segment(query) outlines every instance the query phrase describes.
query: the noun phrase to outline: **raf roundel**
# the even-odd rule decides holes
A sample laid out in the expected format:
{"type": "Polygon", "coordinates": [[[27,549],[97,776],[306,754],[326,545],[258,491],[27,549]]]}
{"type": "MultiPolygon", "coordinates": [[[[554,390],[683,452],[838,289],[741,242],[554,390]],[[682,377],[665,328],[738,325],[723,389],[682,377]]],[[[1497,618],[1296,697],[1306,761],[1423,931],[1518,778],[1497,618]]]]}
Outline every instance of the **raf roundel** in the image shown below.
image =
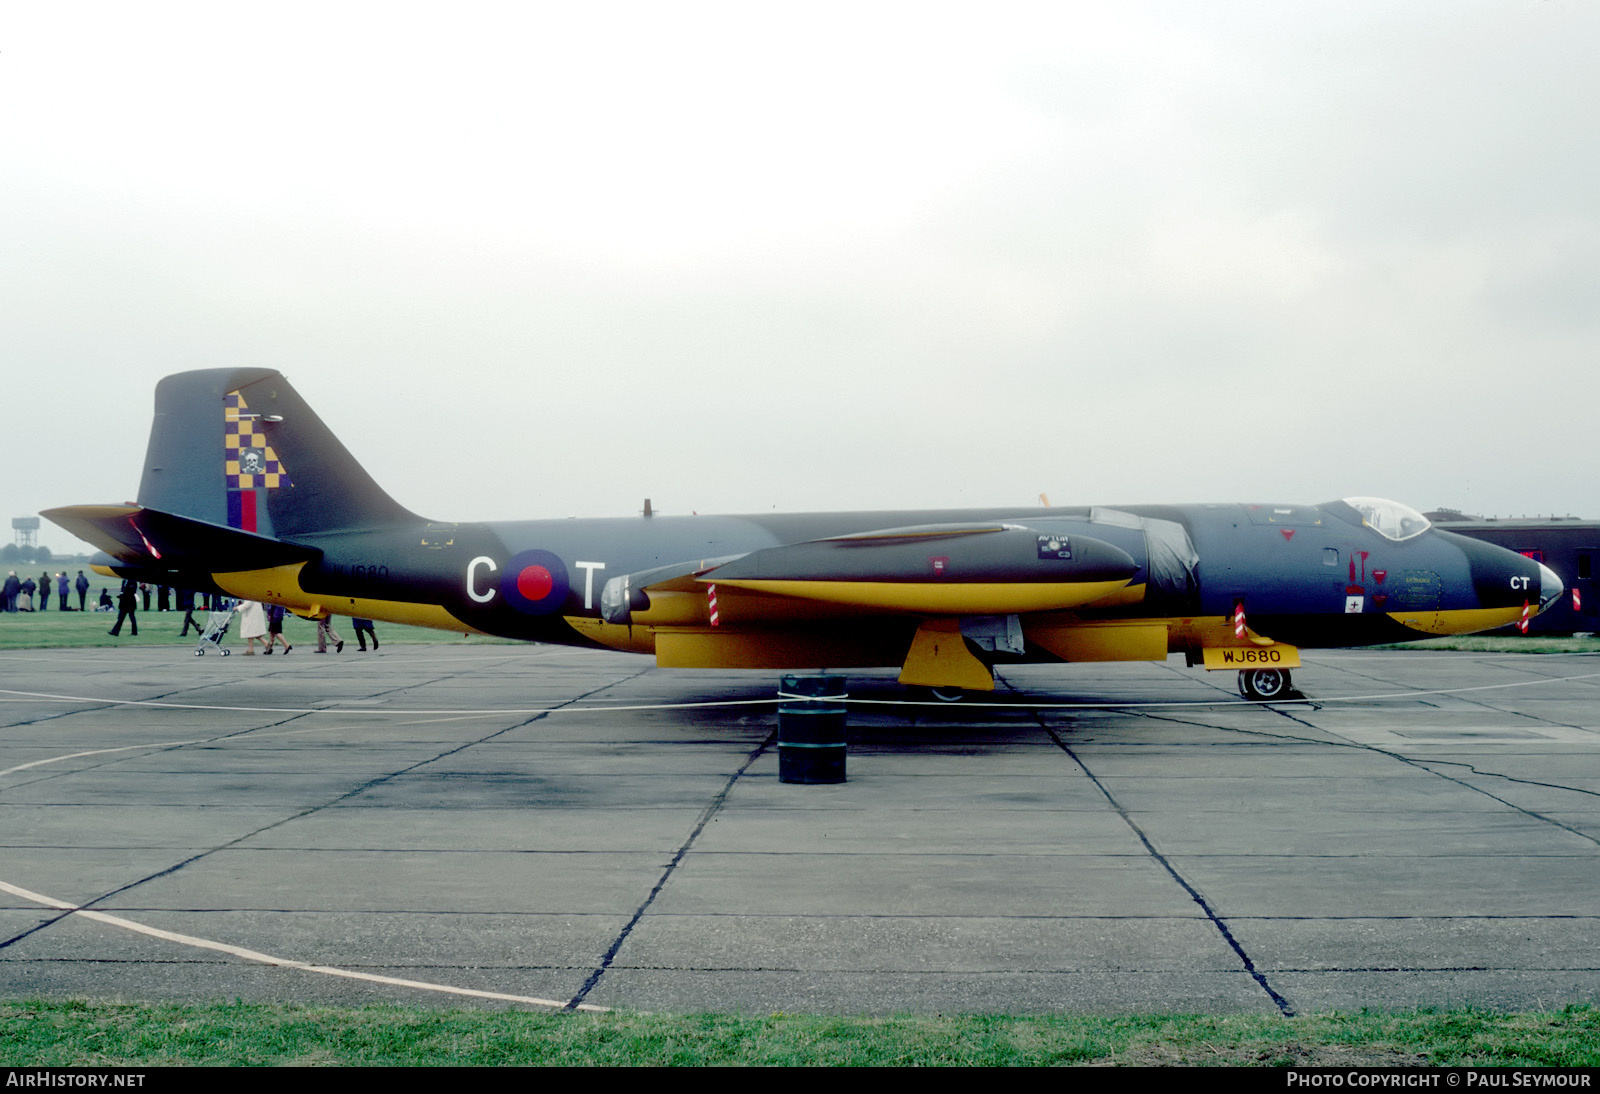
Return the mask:
{"type": "Polygon", "coordinates": [[[545,614],[558,610],[565,602],[569,588],[565,566],[556,555],[544,550],[527,550],[519,553],[510,559],[503,572],[500,583],[500,589],[507,602],[517,610],[530,614],[545,614]]]}

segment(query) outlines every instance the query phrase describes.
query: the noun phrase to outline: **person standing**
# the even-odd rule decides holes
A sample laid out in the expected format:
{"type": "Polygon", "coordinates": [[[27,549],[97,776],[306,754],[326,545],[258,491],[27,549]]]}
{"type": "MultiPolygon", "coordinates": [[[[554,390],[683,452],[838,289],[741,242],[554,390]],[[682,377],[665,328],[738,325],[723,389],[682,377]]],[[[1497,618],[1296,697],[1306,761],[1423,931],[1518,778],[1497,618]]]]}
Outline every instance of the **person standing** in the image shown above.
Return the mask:
{"type": "Polygon", "coordinates": [[[282,605],[273,604],[267,606],[267,629],[268,633],[266,654],[271,655],[275,644],[281,643],[283,647],[283,654],[287,655],[293,648],[283,636],[282,630],[286,611],[282,605]]]}
{"type": "Polygon", "coordinates": [[[79,603],[79,611],[82,612],[86,611],[86,599],[87,593],[90,587],[90,583],[84,574],[82,570],[78,570],[75,583],[75,587],[78,593],[79,603]]]}
{"type": "Polygon", "coordinates": [[[254,655],[257,641],[262,641],[267,651],[270,652],[270,641],[267,637],[267,623],[262,603],[254,601],[242,601],[239,606],[240,620],[240,634],[247,642],[246,655],[254,655]]]}
{"type": "Polygon", "coordinates": [[[194,619],[193,614],[195,603],[195,594],[193,590],[180,588],[177,591],[177,608],[185,613],[180,637],[185,637],[192,626],[197,633],[203,634],[204,628],[194,619]]]}
{"type": "Polygon", "coordinates": [[[324,608],[314,617],[317,627],[317,639],[318,645],[315,652],[320,654],[326,652],[326,644],[331,641],[334,645],[336,654],[342,652],[344,642],[331,627],[331,614],[324,608]]]}
{"type": "Polygon", "coordinates": [[[19,588],[19,611],[33,611],[33,594],[36,587],[31,578],[24,577],[19,588]]]}
{"type": "Polygon", "coordinates": [[[122,585],[117,602],[119,614],[116,622],[108,633],[113,636],[120,636],[120,629],[125,619],[130,623],[132,637],[138,635],[136,614],[138,605],[138,584],[131,579],[125,579],[122,585]]]}
{"type": "Polygon", "coordinates": [[[379,647],[379,643],[372,620],[364,618],[352,617],[352,623],[361,653],[366,651],[366,638],[370,637],[372,644],[372,648],[375,652],[379,647]]]}
{"type": "Polygon", "coordinates": [[[62,612],[67,612],[71,610],[68,601],[70,586],[69,579],[65,571],[60,571],[57,576],[57,586],[59,597],[59,607],[62,612]]]}

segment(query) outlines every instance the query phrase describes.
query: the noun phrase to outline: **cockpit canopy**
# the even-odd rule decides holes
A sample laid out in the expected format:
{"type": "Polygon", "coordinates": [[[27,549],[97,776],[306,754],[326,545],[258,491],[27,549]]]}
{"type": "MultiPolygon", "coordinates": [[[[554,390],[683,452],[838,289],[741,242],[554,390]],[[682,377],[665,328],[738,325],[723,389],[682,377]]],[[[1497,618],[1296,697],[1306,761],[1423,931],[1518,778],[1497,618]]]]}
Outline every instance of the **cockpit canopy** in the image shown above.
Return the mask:
{"type": "Polygon", "coordinates": [[[1422,534],[1431,527],[1431,522],[1419,512],[1408,506],[1391,500],[1371,497],[1349,497],[1342,500],[1359,514],[1364,524],[1383,537],[1395,542],[1402,542],[1422,534]]]}

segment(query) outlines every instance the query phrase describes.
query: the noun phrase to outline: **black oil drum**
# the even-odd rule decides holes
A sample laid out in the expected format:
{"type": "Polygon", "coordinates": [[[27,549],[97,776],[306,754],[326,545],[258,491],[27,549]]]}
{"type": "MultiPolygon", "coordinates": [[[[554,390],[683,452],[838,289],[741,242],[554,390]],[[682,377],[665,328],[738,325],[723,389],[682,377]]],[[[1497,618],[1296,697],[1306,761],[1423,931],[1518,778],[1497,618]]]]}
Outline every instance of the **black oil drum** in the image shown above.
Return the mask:
{"type": "Polygon", "coordinates": [[[845,697],[845,678],[841,676],[810,676],[784,675],[781,682],[780,696],[786,700],[778,708],[778,744],[780,781],[787,783],[816,784],[843,783],[846,779],[846,709],[841,700],[845,697]]]}

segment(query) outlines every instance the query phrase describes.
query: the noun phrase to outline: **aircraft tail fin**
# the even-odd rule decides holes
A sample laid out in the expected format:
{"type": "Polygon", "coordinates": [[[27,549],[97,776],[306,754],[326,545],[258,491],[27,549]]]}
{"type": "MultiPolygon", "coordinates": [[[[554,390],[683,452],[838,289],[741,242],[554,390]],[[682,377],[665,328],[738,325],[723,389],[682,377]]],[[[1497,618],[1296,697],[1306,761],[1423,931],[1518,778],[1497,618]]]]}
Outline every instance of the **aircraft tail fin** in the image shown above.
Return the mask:
{"type": "Polygon", "coordinates": [[[155,416],[137,501],[143,508],[267,537],[288,538],[325,532],[385,527],[420,520],[386,494],[279,372],[270,369],[244,368],[191,371],[166,377],[157,385],[155,416]]]}

